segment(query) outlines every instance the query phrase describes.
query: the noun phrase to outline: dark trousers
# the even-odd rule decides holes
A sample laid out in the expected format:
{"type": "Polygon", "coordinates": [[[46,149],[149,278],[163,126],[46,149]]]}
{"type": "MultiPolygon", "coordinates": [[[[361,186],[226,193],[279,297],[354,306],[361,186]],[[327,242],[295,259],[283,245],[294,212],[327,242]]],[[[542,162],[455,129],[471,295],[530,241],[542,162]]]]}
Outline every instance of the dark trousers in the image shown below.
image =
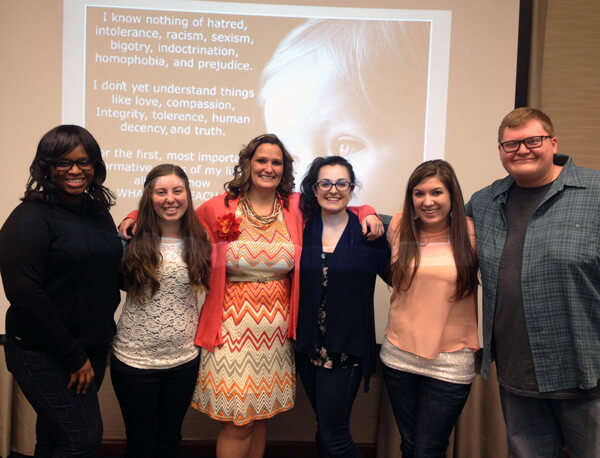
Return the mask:
{"type": "Polygon", "coordinates": [[[600,457],[600,399],[544,399],[522,396],[511,393],[500,387],[501,404],[507,428],[507,435],[510,454],[516,458],[536,456],[552,458],[563,456],[562,448],[566,445],[569,458],[600,457]]]}
{"type": "Polygon", "coordinates": [[[456,421],[462,410],[469,394],[471,385],[452,383],[393,369],[383,364],[383,372],[385,385],[389,395],[393,412],[401,437],[401,448],[403,458],[416,457],[445,457],[449,438],[456,421]]]}
{"type": "Polygon", "coordinates": [[[339,368],[329,369],[313,365],[306,353],[296,353],[296,367],[317,419],[317,428],[316,439],[321,457],[362,457],[350,434],[350,417],[352,408],[362,376],[362,368],[358,366],[344,369],[339,368]]]}
{"type": "Polygon", "coordinates": [[[6,360],[8,369],[12,373],[24,394],[38,415],[36,426],[36,444],[35,457],[96,457],[102,441],[102,422],[97,393],[103,378],[106,366],[107,346],[86,350],[96,377],[85,394],[76,394],[76,387],[66,390],[71,376],[47,353],[24,350],[10,338],[5,345],[6,360]]]}
{"type": "Polygon", "coordinates": [[[176,367],[162,370],[136,369],[121,362],[113,355],[111,359],[111,378],[124,420],[127,435],[126,456],[133,458],[165,458],[178,457],[181,443],[181,427],[193,394],[198,375],[200,356],[192,361],[176,367]]]}

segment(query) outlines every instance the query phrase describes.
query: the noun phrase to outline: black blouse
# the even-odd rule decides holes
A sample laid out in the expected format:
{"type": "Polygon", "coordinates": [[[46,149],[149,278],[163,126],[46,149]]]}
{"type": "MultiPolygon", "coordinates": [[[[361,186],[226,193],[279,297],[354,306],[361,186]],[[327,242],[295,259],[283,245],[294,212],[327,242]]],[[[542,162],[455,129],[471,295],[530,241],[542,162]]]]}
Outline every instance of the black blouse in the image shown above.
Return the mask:
{"type": "Polygon", "coordinates": [[[89,205],[78,206],[62,201],[53,206],[40,201],[28,201],[20,204],[7,219],[0,232],[0,269],[5,292],[10,304],[6,317],[6,331],[9,338],[13,338],[25,349],[51,354],[69,374],[80,368],[87,358],[84,348],[109,344],[115,332],[114,313],[120,301],[118,277],[122,248],[113,220],[108,211],[95,209],[89,205]]]}

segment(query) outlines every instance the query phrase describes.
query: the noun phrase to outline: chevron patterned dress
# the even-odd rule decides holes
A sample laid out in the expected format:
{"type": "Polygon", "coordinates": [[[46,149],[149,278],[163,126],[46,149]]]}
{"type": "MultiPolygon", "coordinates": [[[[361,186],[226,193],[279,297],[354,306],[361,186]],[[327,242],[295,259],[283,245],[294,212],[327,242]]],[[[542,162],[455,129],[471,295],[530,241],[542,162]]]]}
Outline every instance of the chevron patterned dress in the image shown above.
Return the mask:
{"type": "MultiPolygon", "coordinates": [[[[289,320],[291,280],[289,277],[266,282],[226,280],[222,322],[223,343],[212,352],[202,349],[201,369],[191,406],[217,420],[230,421],[237,425],[243,425],[255,420],[266,419],[294,407],[296,380],[293,347],[287,337],[289,320]]],[[[287,229],[281,211],[278,219],[266,228],[262,229],[253,226],[238,211],[236,217],[242,217],[239,239],[228,244],[227,253],[227,276],[238,280],[245,275],[251,278],[281,276],[290,272],[294,265],[294,246],[287,229]]]]}

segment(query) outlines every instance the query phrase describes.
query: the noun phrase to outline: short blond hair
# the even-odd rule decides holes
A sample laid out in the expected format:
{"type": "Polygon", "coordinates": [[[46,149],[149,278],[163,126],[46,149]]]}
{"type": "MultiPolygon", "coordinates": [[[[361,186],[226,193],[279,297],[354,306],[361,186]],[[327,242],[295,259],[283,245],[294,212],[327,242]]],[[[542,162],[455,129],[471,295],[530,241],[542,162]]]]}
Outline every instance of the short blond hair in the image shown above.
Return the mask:
{"type": "Polygon", "coordinates": [[[551,119],[543,111],[529,107],[521,107],[516,109],[515,109],[506,115],[503,119],[498,130],[498,143],[502,142],[504,131],[507,127],[513,128],[518,127],[532,120],[538,120],[549,136],[554,137],[555,133],[551,119]]]}

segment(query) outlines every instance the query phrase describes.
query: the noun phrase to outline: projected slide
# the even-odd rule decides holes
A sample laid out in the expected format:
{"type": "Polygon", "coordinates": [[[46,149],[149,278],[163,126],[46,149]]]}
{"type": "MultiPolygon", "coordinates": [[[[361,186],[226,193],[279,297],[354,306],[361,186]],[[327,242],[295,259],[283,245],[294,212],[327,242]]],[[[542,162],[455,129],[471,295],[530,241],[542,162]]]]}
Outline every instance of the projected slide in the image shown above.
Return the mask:
{"type": "Polygon", "coordinates": [[[174,162],[185,168],[191,180],[195,206],[223,191],[223,183],[229,180],[241,146],[259,133],[272,132],[280,136],[294,157],[297,183],[315,155],[341,154],[354,164],[362,188],[357,191],[356,202],[368,202],[384,212],[398,208],[398,197],[388,195],[389,185],[403,187],[411,170],[424,159],[444,156],[451,13],[447,11],[423,11],[304,7],[185,1],[143,2],[123,1],[92,2],[68,0],[64,1],[63,121],[83,124],[99,139],[108,168],[108,184],[117,194],[120,208],[134,208],[141,194],[143,179],[152,166],[162,162],[174,162]]]}

